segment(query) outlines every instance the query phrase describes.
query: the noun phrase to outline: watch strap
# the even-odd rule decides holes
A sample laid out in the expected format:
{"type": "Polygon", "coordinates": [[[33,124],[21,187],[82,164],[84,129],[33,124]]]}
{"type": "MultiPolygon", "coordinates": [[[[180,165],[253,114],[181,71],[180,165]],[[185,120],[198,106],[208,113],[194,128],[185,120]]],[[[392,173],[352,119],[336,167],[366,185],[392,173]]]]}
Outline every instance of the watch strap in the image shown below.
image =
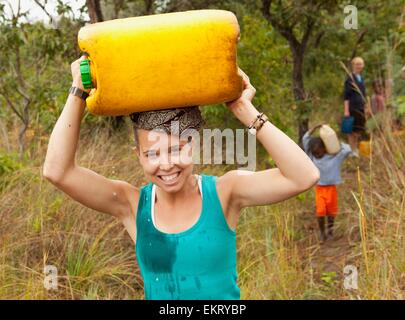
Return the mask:
{"type": "Polygon", "coordinates": [[[81,98],[81,99],[86,100],[89,95],[88,93],[84,91],[77,87],[72,86],[69,91],[69,93],[70,93],[81,98]]]}

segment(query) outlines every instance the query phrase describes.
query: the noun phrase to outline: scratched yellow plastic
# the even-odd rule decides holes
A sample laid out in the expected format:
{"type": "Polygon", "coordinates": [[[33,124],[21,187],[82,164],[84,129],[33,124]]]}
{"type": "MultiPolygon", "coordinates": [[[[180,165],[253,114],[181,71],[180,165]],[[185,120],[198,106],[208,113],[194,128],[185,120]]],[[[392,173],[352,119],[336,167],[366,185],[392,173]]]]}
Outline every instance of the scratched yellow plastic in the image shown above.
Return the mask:
{"type": "Polygon", "coordinates": [[[194,10],[183,12],[119,19],[88,25],[80,29],[78,39],[80,49],[89,54],[93,83],[97,83],[87,100],[87,107],[91,113],[99,115],[127,115],[133,112],[199,105],[215,104],[233,100],[239,97],[242,91],[242,79],[237,70],[237,44],[240,32],[237,18],[232,12],[221,10],[194,10]]]}

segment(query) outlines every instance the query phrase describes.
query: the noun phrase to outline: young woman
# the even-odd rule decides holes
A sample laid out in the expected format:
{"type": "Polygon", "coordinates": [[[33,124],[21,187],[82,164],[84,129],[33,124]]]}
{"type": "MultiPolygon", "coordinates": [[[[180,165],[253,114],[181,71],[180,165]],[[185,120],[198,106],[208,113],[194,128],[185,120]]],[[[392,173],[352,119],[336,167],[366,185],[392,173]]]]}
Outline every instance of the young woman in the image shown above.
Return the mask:
{"type": "MultiPolygon", "coordinates": [[[[121,221],[136,245],[136,256],[144,279],[145,299],[240,299],[240,293],[237,284],[236,251],[236,229],[241,210],[246,207],[272,204],[289,198],[312,187],[319,180],[319,171],[305,153],[286,135],[263,117],[254,124],[257,129],[256,136],[277,164],[277,168],[254,172],[242,170],[232,170],[219,177],[201,174],[194,175],[192,157],[193,141],[171,133],[169,127],[169,120],[178,120],[180,133],[191,128],[198,129],[202,121],[198,107],[138,113],[131,115],[135,130],[136,152],[149,184],[142,186],[135,186],[124,181],[111,180],[77,164],[75,158],[81,121],[86,101],[71,93],[51,135],[42,174],[58,188],[80,203],[95,210],[113,215],[121,221]]],[[[251,102],[255,94],[255,88],[251,85],[247,76],[240,70],[244,80],[244,89],[240,98],[227,104],[230,111],[246,126],[251,125],[260,113],[251,102]]],[[[73,86],[82,90],[78,59],[71,64],[73,86]]]]}

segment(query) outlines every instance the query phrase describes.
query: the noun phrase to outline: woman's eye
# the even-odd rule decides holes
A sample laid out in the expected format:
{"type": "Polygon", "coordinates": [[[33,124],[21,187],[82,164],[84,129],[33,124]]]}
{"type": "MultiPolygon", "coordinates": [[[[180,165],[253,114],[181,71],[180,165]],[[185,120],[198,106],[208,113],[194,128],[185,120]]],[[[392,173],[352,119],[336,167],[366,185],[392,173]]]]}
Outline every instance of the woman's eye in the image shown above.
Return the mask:
{"type": "Polygon", "coordinates": [[[174,146],[175,147],[172,147],[170,152],[172,153],[170,154],[179,154],[181,151],[183,147],[184,146],[174,146]]]}
{"type": "Polygon", "coordinates": [[[148,158],[152,158],[153,159],[157,157],[157,152],[155,151],[148,151],[146,154],[146,155],[148,158]]]}

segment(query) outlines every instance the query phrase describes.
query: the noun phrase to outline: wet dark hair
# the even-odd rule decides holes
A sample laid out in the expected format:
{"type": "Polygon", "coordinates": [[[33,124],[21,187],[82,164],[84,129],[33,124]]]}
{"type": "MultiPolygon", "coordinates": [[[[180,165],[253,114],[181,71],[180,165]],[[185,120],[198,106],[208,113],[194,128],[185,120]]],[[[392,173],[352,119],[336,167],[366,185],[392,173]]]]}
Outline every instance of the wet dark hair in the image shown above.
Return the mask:
{"type": "Polygon", "coordinates": [[[317,137],[312,137],[309,143],[309,149],[312,155],[316,157],[314,158],[321,158],[325,155],[326,151],[326,147],[325,147],[324,143],[321,138],[317,137]]]}

